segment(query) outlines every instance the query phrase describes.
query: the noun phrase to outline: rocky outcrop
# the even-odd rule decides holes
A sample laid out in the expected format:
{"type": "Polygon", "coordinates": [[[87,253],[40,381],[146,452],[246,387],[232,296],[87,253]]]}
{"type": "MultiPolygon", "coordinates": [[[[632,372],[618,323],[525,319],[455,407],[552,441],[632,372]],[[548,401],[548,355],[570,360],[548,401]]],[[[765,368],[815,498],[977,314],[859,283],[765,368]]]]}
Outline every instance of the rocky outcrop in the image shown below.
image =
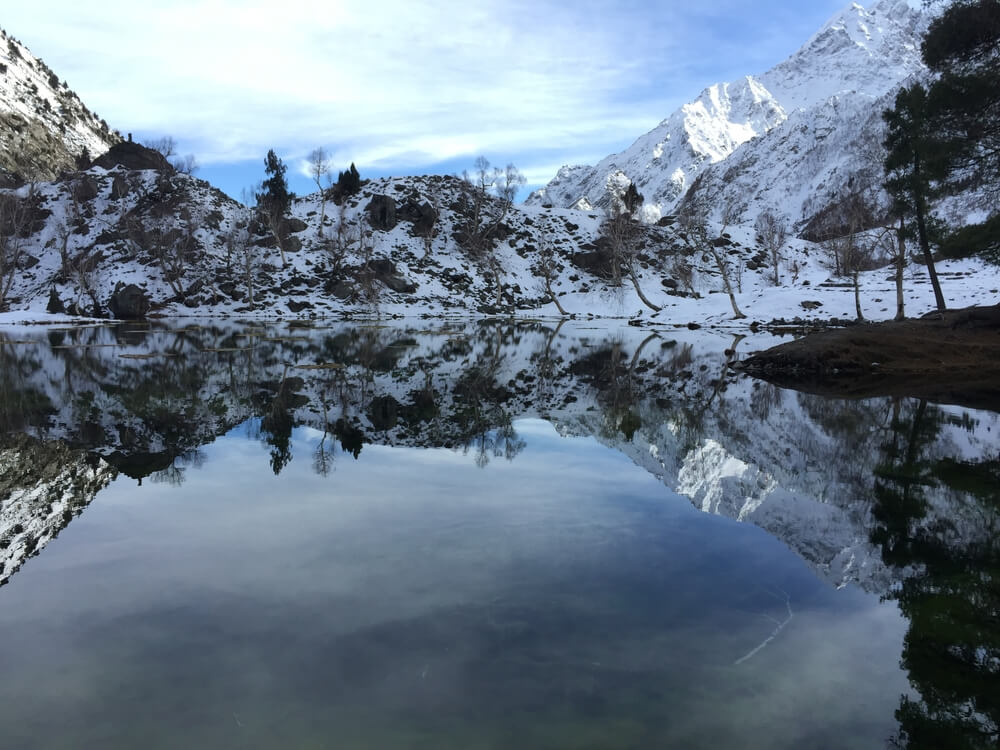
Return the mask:
{"type": "Polygon", "coordinates": [[[131,141],[126,141],[114,145],[104,154],[93,161],[92,165],[110,170],[116,167],[120,167],[130,170],[155,170],[167,172],[173,172],[174,168],[160,152],[131,141]]]}

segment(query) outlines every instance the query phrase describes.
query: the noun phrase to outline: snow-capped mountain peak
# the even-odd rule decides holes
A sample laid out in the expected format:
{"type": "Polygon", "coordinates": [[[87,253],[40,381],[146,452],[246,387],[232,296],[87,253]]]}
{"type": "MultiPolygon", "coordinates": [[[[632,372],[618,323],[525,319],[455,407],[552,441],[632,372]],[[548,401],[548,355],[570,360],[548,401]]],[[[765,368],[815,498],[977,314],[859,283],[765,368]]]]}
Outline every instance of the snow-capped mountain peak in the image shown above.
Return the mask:
{"type": "MultiPolygon", "coordinates": [[[[710,86],[621,153],[609,156],[593,167],[576,166],[561,169],[553,181],[529,197],[528,204],[603,206],[606,175],[620,170],[635,183],[646,199],[664,214],[672,211],[699,177],[709,171],[718,178],[708,199],[717,204],[718,192],[736,175],[729,167],[736,153],[744,154],[744,164],[780,161],[775,150],[789,147],[788,133],[795,127],[814,140],[837,132],[844,123],[853,123],[839,147],[849,152],[857,135],[857,120],[881,116],[881,102],[903,81],[925,69],[920,57],[920,39],[934,13],[916,0],[880,0],[867,8],[854,2],[835,15],[794,54],[765,73],[710,86]]],[[[775,207],[803,224],[811,214],[802,194],[817,184],[825,184],[831,164],[817,159],[809,144],[795,144],[796,150],[781,152],[782,180],[789,185],[785,194],[756,199],[755,193],[774,184],[775,174],[753,173],[740,188],[738,197],[745,214],[764,207],[775,207]]]]}

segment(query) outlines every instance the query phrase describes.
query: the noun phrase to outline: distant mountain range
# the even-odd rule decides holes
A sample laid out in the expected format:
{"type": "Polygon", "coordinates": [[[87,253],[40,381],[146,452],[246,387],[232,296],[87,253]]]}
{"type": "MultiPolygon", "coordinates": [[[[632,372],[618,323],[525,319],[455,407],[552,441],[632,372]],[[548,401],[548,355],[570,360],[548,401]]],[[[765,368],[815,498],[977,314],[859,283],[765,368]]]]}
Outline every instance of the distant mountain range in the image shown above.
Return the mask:
{"type": "Polygon", "coordinates": [[[607,157],[594,166],[564,166],[548,185],[529,196],[528,204],[596,208],[607,204],[606,180],[620,172],[634,182],[647,202],[662,214],[670,214],[682,200],[700,202],[717,215],[725,207],[733,208],[741,220],[752,221],[763,208],[779,211],[803,229],[854,180],[881,176],[882,111],[890,106],[900,83],[926,72],[920,56],[920,40],[935,12],[916,0],[881,0],[866,8],[855,2],[837,14],[789,58],[765,73],[711,86],[624,151],[607,157]]]}

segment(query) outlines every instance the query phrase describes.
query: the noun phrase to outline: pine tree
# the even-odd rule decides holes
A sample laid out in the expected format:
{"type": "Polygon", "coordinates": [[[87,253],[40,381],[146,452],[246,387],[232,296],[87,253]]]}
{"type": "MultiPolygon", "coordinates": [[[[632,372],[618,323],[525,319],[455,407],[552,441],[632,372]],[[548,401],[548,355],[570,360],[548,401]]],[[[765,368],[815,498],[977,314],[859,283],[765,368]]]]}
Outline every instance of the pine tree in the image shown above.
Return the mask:
{"type": "Polygon", "coordinates": [[[936,138],[928,118],[927,90],[919,83],[903,89],[897,95],[894,108],[883,113],[888,129],[885,145],[887,154],[884,166],[886,173],[886,189],[892,198],[895,211],[901,216],[912,216],[916,224],[917,235],[932,284],[938,311],[944,311],[946,306],[934,264],[929,242],[930,201],[933,196],[933,185],[942,175],[941,145],[936,138]]]}
{"type": "Polygon", "coordinates": [[[954,3],[931,24],[922,45],[923,60],[937,76],[927,92],[927,117],[937,139],[937,157],[943,162],[938,188],[942,194],[957,195],[974,188],[983,198],[992,215],[985,223],[967,227],[952,235],[949,245],[960,246],[961,252],[992,252],[995,259],[1000,260],[1000,215],[996,210],[1000,197],[1000,38],[1000,2],[996,0],[962,0],[954,3]]]}
{"type": "Polygon", "coordinates": [[[265,172],[269,177],[262,183],[263,193],[257,198],[267,204],[268,209],[280,215],[284,215],[288,208],[292,197],[288,190],[286,175],[287,168],[272,148],[268,153],[265,160],[265,172]]]}

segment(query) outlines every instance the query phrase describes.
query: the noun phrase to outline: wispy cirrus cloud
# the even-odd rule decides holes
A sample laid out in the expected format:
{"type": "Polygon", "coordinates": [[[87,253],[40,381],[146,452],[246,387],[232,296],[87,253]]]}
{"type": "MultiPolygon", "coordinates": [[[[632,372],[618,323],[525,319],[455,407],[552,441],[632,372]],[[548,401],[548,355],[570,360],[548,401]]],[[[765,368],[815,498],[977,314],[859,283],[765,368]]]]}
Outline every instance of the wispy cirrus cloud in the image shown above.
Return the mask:
{"type": "Polygon", "coordinates": [[[403,173],[484,153],[499,162],[514,160],[534,176],[555,163],[596,160],[645,132],[709,83],[764,69],[790,53],[843,2],[833,0],[810,3],[808,10],[793,0],[764,0],[752,6],[733,0],[708,0],[700,4],[583,0],[574,4],[524,0],[440,1],[286,0],[282,3],[227,0],[77,3],[66,0],[43,0],[4,9],[3,24],[71,84],[87,104],[120,129],[148,135],[171,133],[207,166],[256,160],[272,146],[294,161],[321,144],[341,163],[352,160],[376,170],[403,173]]]}

